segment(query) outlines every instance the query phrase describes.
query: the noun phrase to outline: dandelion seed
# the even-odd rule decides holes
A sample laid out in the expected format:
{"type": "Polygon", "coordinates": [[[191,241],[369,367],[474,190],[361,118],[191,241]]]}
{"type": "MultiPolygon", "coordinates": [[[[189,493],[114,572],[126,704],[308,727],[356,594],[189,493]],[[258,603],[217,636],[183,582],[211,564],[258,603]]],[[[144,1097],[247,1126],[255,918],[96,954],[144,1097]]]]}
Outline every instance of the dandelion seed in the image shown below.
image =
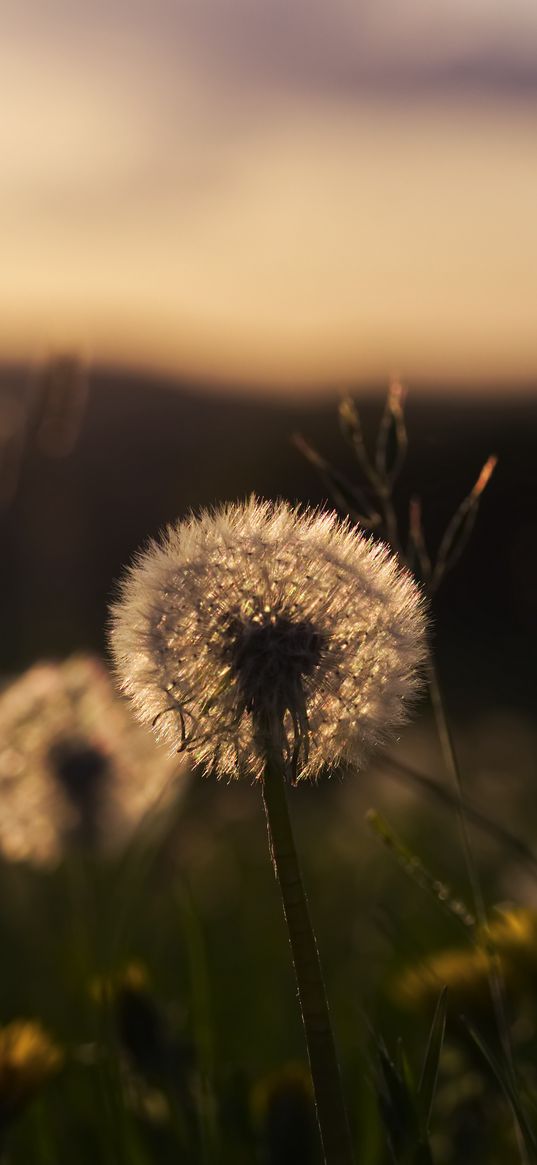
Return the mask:
{"type": "Polygon", "coordinates": [[[133,723],[125,704],[116,696],[105,667],[90,656],[76,656],[60,664],[41,664],[33,667],[4,690],[0,696],[0,850],[8,860],[26,860],[38,865],[55,865],[69,845],[82,844],[102,849],[123,841],[161,796],[170,795],[179,766],[155,746],[152,736],[133,723]]]}
{"type": "Polygon", "coordinates": [[[260,725],[302,778],[312,778],[341,761],[362,766],[371,748],[387,739],[404,717],[419,684],[419,667],[426,655],[424,607],[417,586],[384,547],[372,541],[332,514],[252,500],[172,525],[160,543],[153,542],[129,570],[113,613],[112,648],[120,678],[140,720],[154,725],[157,734],[177,749],[188,748],[196,762],[229,777],[244,772],[260,778],[263,770],[260,725]]]}

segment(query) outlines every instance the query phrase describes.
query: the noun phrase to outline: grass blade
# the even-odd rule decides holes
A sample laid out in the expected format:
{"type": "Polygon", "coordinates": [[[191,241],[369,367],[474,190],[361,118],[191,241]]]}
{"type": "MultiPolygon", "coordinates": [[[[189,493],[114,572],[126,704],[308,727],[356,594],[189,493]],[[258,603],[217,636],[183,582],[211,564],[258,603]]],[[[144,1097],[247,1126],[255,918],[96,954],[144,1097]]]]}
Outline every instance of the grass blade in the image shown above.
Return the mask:
{"type": "Polygon", "coordinates": [[[425,1130],[428,1126],[437,1083],[440,1058],[444,1039],[447,1007],[447,987],[443,987],[437,1003],[430,1032],[421,1076],[418,1088],[418,1098],[425,1130]]]}
{"type": "Polygon", "coordinates": [[[537,1140],[520,1100],[518,1092],[514,1087],[509,1073],[505,1071],[500,1062],[477,1030],[465,1017],[461,1016],[460,1018],[469,1035],[488,1065],[510,1106],[516,1118],[525,1149],[531,1162],[537,1162],[537,1140]]]}

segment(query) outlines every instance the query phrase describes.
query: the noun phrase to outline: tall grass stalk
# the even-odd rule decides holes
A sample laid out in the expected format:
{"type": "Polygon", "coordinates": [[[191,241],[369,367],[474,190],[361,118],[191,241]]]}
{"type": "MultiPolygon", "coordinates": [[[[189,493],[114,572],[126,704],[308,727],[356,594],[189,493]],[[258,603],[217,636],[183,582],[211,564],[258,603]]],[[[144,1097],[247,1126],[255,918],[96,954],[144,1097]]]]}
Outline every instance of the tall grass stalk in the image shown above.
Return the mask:
{"type": "MultiPolygon", "coordinates": [[[[457,815],[465,863],[477,921],[483,934],[488,935],[488,917],[470,837],[464,798],[463,782],[456,751],[447,716],[442,692],[436,667],[431,656],[428,666],[428,683],[431,702],[441,750],[445,766],[454,788],[457,815]]],[[[501,966],[498,953],[492,941],[488,941],[486,949],[488,958],[488,981],[498,1034],[510,1084],[516,1096],[520,1095],[505,1004],[505,997],[501,966]]],[[[519,1153],[523,1165],[529,1165],[529,1159],[523,1135],[515,1109],[512,1110],[519,1153]]],[[[535,1154],[532,1161],[537,1161],[535,1154]]]]}

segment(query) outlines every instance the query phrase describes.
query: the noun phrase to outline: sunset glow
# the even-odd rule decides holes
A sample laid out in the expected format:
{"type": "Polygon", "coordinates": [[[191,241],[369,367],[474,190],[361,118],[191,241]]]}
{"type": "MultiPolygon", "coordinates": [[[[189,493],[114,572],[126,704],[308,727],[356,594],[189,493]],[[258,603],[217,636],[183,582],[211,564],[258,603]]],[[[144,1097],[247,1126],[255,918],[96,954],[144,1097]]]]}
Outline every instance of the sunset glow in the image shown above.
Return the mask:
{"type": "MultiPolygon", "coordinates": [[[[529,382],[537,373],[534,307],[537,291],[537,157],[534,150],[537,97],[526,75],[531,65],[522,33],[533,28],[530,6],[513,4],[511,25],[497,24],[495,39],[514,55],[512,84],[431,87],[418,72],[432,34],[421,4],[414,1],[418,48],[389,36],[390,22],[379,20],[370,35],[377,52],[378,76],[370,77],[357,57],[356,74],[364,83],[339,88],[323,75],[304,78],[275,74],[250,71],[257,44],[224,44],[221,57],[199,30],[189,4],[155,5],[155,26],[147,33],[148,6],[136,4],[129,28],[60,22],[63,4],[51,4],[48,25],[25,27],[19,9],[12,8],[12,37],[3,39],[0,65],[10,96],[0,127],[3,166],[0,359],[31,358],[51,348],[75,346],[94,359],[242,382],[321,385],[385,375],[397,368],[405,377],[486,383],[489,379],[529,382]],[[395,92],[388,82],[390,66],[400,79],[395,92]],[[524,72],[525,85],[516,87],[517,70],[524,72]]],[[[437,17],[454,34],[446,42],[456,61],[463,15],[437,17]]],[[[335,76],[342,49],[335,41],[327,47],[335,76]]],[[[229,18],[242,7],[228,0],[229,18]]],[[[466,30],[478,38],[477,19],[466,30]]]]}

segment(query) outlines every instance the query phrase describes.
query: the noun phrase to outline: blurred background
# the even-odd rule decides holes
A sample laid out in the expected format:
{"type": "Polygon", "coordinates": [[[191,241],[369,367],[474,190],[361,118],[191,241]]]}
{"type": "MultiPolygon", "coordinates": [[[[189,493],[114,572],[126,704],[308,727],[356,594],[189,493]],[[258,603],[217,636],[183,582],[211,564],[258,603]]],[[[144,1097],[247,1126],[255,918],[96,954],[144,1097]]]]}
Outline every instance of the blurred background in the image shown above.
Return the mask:
{"type": "Polygon", "coordinates": [[[0,278],[0,503],[4,517],[5,667],[80,644],[102,647],[106,605],[121,566],[143,539],[189,507],[256,492],[318,502],[327,492],[288,443],[297,428],[346,468],[334,411],[342,389],[356,393],[370,434],[389,375],[399,373],[410,388],[411,455],[402,488],[402,510],[414,492],[423,494],[432,544],[489,452],[501,458],[466,570],[447,595],[437,635],[480,638],[475,666],[483,682],[528,696],[528,628],[534,628],[535,543],[533,443],[536,423],[537,161],[537,13],[531,0],[428,3],[422,0],[319,4],[225,0],[138,0],[128,7],[49,0],[37,5],[6,2],[0,62],[5,97],[0,119],[2,271],[0,278]],[[77,383],[69,389],[69,360],[77,383]]]}
{"type": "MultiPolygon", "coordinates": [[[[537,282],[537,10],[532,0],[333,1],[329,5],[292,0],[137,0],[129,4],[5,0],[2,12],[0,146],[0,524],[3,681],[44,659],[61,660],[80,650],[106,657],[107,611],[124,565],[147,538],[191,508],[256,494],[318,504],[331,500],[327,485],[291,441],[298,432],[349,480],[360,481],[360,470],[338,424],[338,397],[350,391],[359,405],[366,443],[372,450],[390,376],[404,380],[409,449],[394,499],[406,540],[410,498],[420,496],[427,544],[434,557],[446,525],[491,453],[500,459],[484,495],[469,546],[434,601],[432,634],[469,798],[485,818],[472,835],[489,902],[509,901],[535,912],[535,766],[537,343],[535,325],[537,282]],[[521,850],[497,825],[524,839],[521,850]]],[[[0,881],[0,933],[8,956],[0,982],[0,1021],[37,1014],[67,1046],[93,1047],[100,1024],[86,1013],[92,976],[141,961],[130,985],[167,1003],[184,1043],[181,1062],[166,1060],[148,1082],[168,1102],[180,1078],[189,1095],[183,1149],[188,1141],[192,1062],[214,1090],[220,1131],[233,1162],[252,1162],[257,1135],[246,1121],[250,1083],[304,1054],[286,943],[268,859],[258,789],[187,779],[177,815],[146,861],[97,864],[82,888],[64,868],[43,874],[6,862],[0,881]]],[[[369,804],[379,806],[433,871],[470,904],[453,807],[437,792],[448,787],[426,697],[413,724],[368,773],[293,791],[296,820],[353,1104],[352,1123],[367,1141],[363,1162],[383,1162],[371,1069],[362,1060],[372,1022],[394,1043],[403,1032],[415,1064],[423,1052],[435,999],[417,991],[403,1003],[394,986],[408,966],[458,942],[455,924],[393,861],[363,823],[369,804]]],[[[175,1160],[177,1128],[147,1115],[130,1077],[121,1084],[143,1148],[110,1150],[90,1053],[71,1078],[73,1116],[67,1118],[62,1082],[44,1123],[21,1125],[13,1160],[71,1160],[150,1161],[175,1160]]],[[[438,1124],[435,1163],[486,1160],[475,1130],[486,1125],[494,1145],[497,1097],[455,1035],[446,1065],[443,1129],[438,1124]]],[[[517,1007],[518,1037],[531,1079],[537,1079],[536,1005],[517,1007]]],[[[525,933],[526,981],[537,967],[537,926],[525,933]]],[[[206,1148],[187,1161],[225,1160],[206,1148]]],[[[286,1162],[263,1148],[254,1160],[286,1162]]],[[[288,1160],[315,1161],[302,1147],[288,1160]]],[[[137,1088],[147,1080],[134,1055],[137,1088]]]]}
{"type": "Polygon", "coordinates": [[[0,144],[3,161],[2,206],[1,355],[25,359],[55,344],[79,347],[94,360],[213,378],[253,391],[295,384],[308,391],[332,387],[341,377],[362,383],[394,369],[416,382],[532,384],[537,364],[534,329],[537,241],[534,209],[537,163],[534,147],[537,77],[537,14],[532,0],[441,0],[432,7],[426,0],[307,3],[301,0],[139,0],[128,5],[57,0],[33,3],[5,0],[0,62],[3,91],[0,144]]]}

